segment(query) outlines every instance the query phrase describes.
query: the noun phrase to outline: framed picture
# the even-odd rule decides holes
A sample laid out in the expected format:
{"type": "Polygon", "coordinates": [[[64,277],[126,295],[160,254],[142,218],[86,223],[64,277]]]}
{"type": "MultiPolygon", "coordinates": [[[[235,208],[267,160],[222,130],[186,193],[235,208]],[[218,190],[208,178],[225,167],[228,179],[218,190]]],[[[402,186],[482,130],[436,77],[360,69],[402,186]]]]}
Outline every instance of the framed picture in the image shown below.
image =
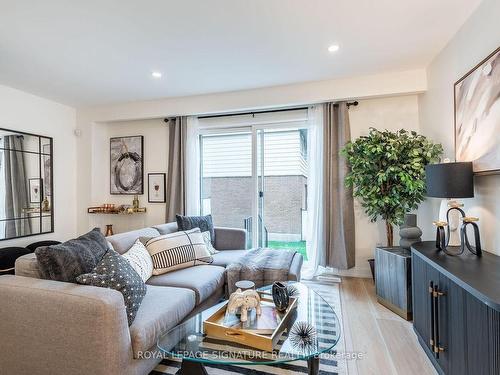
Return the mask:
{"type": "Polygon", "coordinates": [[[121,195],[139,195],[144,193],[143,188],[143,136],[128,136],[126,137],[116,137],[110,139],[110,194],[121,195]]]}
{"type": "Polygon", "coordinates": [[[41,192],[42,180],[39,178],[33,178],[28,180],[29,184],[30,203],[36,203],[38,204],[42,202],[42,190],[41,192]]]}
{"type": "Polygon", "coordinates": [[[42,163],[43,183],[43,187],[44,195],[48,197],[52,195],[51,186],[51,169],[52,171],[51,165],[52,161],[51,159],[52,155],[51,150],[51,144],[44,144],[42,147],[42,163]]]}
{"type": "Polygon", "coordinates": [[[166,173],[148,173],[148,203],[166,203],[166,173]]]}
{"type": "Polygon", "coordinates": [[[498,48],[463,77],[454,84],[455,112],[455,154],[457,161],[472,161],[474,172],[480,174],[500,173],[500,48],[498,48]]]}

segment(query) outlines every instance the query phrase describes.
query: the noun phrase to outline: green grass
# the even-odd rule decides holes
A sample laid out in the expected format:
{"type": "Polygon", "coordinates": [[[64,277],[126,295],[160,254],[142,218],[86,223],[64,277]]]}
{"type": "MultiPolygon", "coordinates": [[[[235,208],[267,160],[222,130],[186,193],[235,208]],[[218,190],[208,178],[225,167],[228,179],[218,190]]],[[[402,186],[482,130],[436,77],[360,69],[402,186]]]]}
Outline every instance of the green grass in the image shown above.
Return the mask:
{"type": "Polygon", "coordinates": [[[306,243],[306,241],[289,242],[281,241],[270,241],[268,242],[268,246],[269,248],[280,249],[291,249],[295,250],[304,256],[304,260],[307,260],[306,243]]]}

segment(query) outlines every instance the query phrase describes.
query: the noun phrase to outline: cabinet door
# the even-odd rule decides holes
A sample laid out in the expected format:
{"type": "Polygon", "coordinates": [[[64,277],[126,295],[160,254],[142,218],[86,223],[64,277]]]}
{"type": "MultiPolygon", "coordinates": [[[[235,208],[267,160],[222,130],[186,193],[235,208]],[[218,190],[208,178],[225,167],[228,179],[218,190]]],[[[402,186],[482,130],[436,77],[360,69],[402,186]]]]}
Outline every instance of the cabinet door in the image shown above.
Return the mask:
{"type": "Polygon", "coordinates": [[[429,290],[429,286],[433,275],[435,276],[435,274],[430,266],[426,262],[416,255],[412,255],[412,281],[413,303],[413,321],[414,327],[426,347],[431,351],[430,339],[431,341],[431,307],[429,290]]]}
{"type": "Polygon", "coordinates": [[[445,326],[447,330],[446,335],[446,342],[444,342],[446,357],[448,358],[447,365],[447,374],[465,375],[470,373],[467,368],[466,333],[466,291],[452,281],[448,280],[446,284],[446,298],[442,300],[447,302],[445,303],[442,320],[445,322],[445,326]]]}
{"type": "Polygon", "coordinates": [[[485,304],[469,293],[465,292],[464,296],[466,316],[465,325],[466,328],[464,334],[467,338],[465,355],[468,369],[468,373],[478,375],[496,375],[500,374],[500,312],[496,311],[485,304]]]}

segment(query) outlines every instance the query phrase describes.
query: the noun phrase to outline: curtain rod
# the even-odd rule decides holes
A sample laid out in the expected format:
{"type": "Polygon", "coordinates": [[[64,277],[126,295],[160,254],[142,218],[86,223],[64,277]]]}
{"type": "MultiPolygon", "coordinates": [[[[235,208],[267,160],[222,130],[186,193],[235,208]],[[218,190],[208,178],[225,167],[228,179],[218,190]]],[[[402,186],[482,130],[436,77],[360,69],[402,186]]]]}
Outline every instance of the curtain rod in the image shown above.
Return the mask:
{"type": "Polygon", "coordinates": [[[254,116],[256,114],[268,113],[285,112],[289,111],[304,110],[309,108],[307,107],[296,107],[298,108],[280,109],[271,110],[257,111],[248,112],[234,113],[226,114],[212,115],[200,116],[197,118],[202,119],[213,118],[226,117],[244,115],[250,115],[254,116]]]}
{"type": "MultiPolygon", "coordinates": [[[[250,115],[254,116],[255,114],[270,113],[285,112],[289,111],[304,110],[310,108],[308,107],[296,107],[298,108],[280,109],[271,110],[257,111],[248,112],[232,113],[226,114],[210,115],[198,116],[199,119],[203,119],[216,118],[236,116],[243,115],[250,115]]],[[[355,101],[351,102],[347,102],[346,104],[348,108],[351,106],[356,106],[360,103],[358,101],[355,101]]],[[[163,121],[167,122],[170,120],[166,117],[163,121]]],[[[336,107],[339,104],[335,104],[336,107]]]]}

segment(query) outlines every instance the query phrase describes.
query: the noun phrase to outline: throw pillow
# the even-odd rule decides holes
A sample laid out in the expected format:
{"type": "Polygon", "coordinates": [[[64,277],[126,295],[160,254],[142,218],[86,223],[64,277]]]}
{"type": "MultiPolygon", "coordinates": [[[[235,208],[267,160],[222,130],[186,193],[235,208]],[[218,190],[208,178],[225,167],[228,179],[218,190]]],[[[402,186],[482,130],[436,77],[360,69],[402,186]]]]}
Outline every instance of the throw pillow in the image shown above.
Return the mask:
{"type": "Polygon", "coordinates": [[[152,259],[153,265],[153,275],[157,275],[183,268],[194,266],[198,264],[210,264],[213,260],[210,253],[207,248],[199,228],[196,228],[188,231],[181,231],[152,238],[147,242],[146,247],[152,259]]]}
{"type": "Polygon", "coordinates": [[[83,274],[77,277],[76,281],[80,284],[113,289],[118,291],[123,294],[129,327],[131,325],[136,316],[138,310],[147,291],[146,286],[141,278],[124,257],[123,257],[113,250],[108,250],[103,258],[94,269],[92,273],[83,274]]]}
{"type": "Polygon", "coordinates": [[[213,224],[212,215],[200,216],[188,216],[176,215],[176,219],[179,231],[183,231],[190,230],[195,228],[199,228],[201,232],[208,231],[210,232],[212,245],[215,245],[215,232],[213,224]]]}
{"type": "Polygon", "coordinates": [[[207,248],[211,255],[213,255],[219,252],[219,251],[214,248],[211,242],[211,238],[209,230],[204,232],[202,232],[203,239],[207,247],[207,248]]]}
{"type": "Polygon", "coordinates": [[[138,239],[134,244],[127,252],[122,255],[129,263],[132,267],[139,275],[145,283],[152,275],[153,269],[153,263],[151,257],[146,248],[144,244],[138,239]]]}
{"type": "Polygon", "coordinates": [[[70,240],[61,244],[55,245],[38,247],[35,252],[42,278],[47,279],[74,283],[79,275],[90,272],[98,263],[102,259],[108,248],[107,241],[98,228],[96,228],[91,231],[75,239],[70,240]]]}

